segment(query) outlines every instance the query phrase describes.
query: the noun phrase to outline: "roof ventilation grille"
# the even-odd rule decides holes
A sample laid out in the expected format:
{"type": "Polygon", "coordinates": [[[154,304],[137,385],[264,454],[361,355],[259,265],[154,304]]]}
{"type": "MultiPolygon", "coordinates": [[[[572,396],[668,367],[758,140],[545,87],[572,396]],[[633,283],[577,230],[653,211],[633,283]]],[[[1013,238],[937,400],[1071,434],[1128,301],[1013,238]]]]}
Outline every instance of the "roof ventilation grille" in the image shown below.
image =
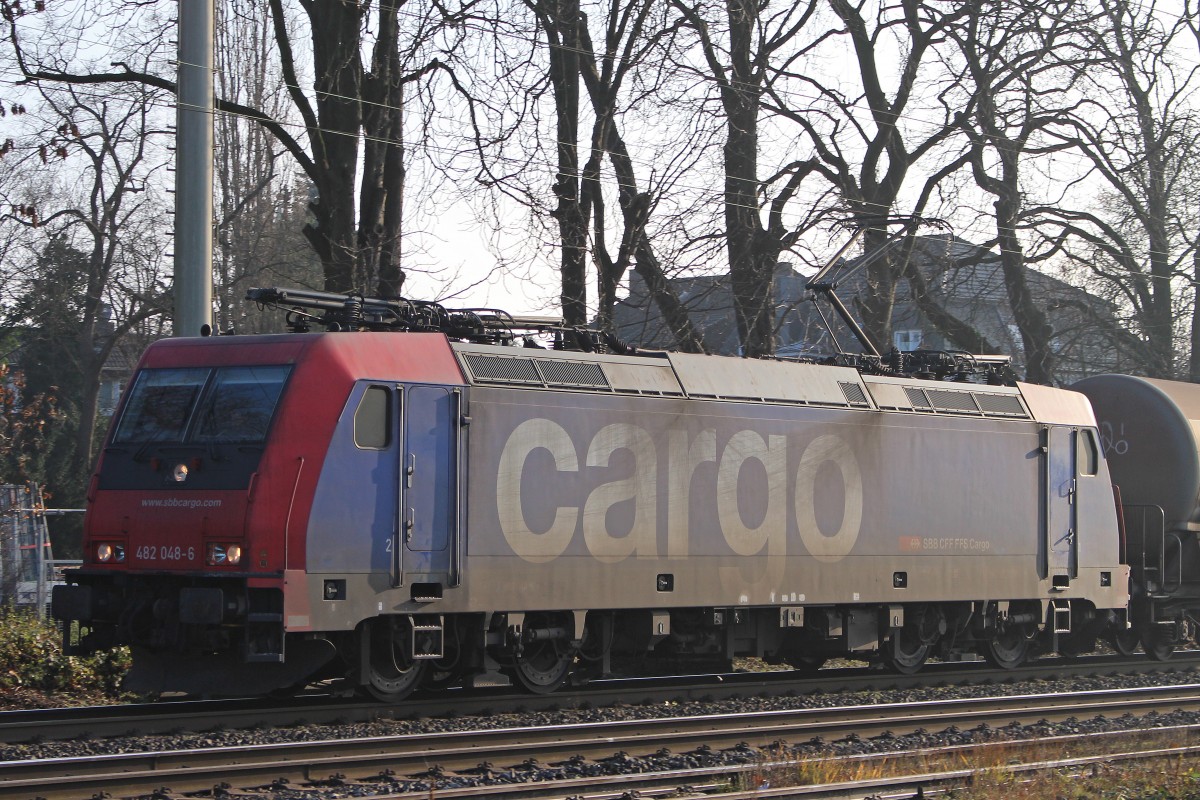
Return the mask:
{"type": "Polygon", "coordinates": [[[985,415],[1026,418],[1027,414],[1019,398],[1015,395],[1003,394],[989,394],[979,393],[974,396],[985,415]]]}
{"type": "Polygon", "coordinates": [[[858,407],[869,407],[870,404],[863,389],[859,384],[851,382],[843,382],[839,381],[839,385],[847,401],[851,406],[858,407]]]}
{"type": "Polygon", "coordinates": [[[579,386],[606,388],[610,386],[599,363],[592,362],[570,361],[563,360],[537,359],[537,365],[548,385],[579,386]]]}
{"type": "Polygon", "coordinates": [[[535,367],[532,359],[520,357],[503,357],[475,354],[466,354],[465,359],[474,379],[479,382],[498,383],[526,383],[541,384],[542,380],[535,367]]]}
{"type": "Polygon", "coordinates": [[[927,389],[927,395],[935,408],[939,411],[951,413],[974,414],[980,413],[971,393],[967,392],[950,391],[938,389],[927,389]]]}

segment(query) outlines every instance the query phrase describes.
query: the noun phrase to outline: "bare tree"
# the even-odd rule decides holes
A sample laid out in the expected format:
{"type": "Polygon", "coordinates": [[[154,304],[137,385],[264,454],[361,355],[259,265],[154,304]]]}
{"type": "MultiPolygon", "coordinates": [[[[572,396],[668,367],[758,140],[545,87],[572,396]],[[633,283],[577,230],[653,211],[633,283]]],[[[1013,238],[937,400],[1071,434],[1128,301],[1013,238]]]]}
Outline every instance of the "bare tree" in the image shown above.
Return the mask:
{"type": "Polygon", "coordinates": [[[803,182],[817,168],[814,161],[795,161],[766,181],[760,174],[760,122],[764,112],[764,99],[773,84],[813,44],[799,39],[817,10],[818,0],[789,4],[777,10],[746,0],[727,0],[721,13],[699,1],[672,0],[672,4],[694,32],[708,78],[716,86],[724,119],[724,236],[738,330],[744,356],[757,357],[774,354],[775,312],[772,283],[780,255],[796,241],[800,231],[784,225],[783,211],[803,182]],[[770,202],[764,204],[761,193],[774,182],[778,186],[770,202]],[[763,204],[769,211],[766,225],[760,215],[763,204]]]}
{"type": "Polygon", "coordinates": [[[968,13],[962,24],[947,29],[966,65],[966,110],[958,118],[970,142],[970,166],[977,185],[994,198],[995,239],[1009,302],[1017,327],[1028,380],[1053,383],[1055,354],[1052,345],[1054,332],[1040,298],[1035,298],[1026,278],[1027,258],[1020,232],[1027,215],[1022,165],[1027,161],[1069,148],[1068,144],[1044,135],[1048,128],[1064,126],[1079,98],[1070,88],[1093,60],[1081,33],[1094,23],[1075,0],[1052,2],[965,2],[968,13]]]}
{"type": "Polygon", "coordinates": [[[581,31],[584,24],[578,0],[524,0],[535,16],[548,44],[548,79],[551,86],[555,105],[557,168],[553,191],[558,204],[550,213],[558,222],[560,241],[561,306],[565,323],[574,326],[585,325],[587,316],[586,273],[588,199],[583,196],[579,141],[580,67],[581,31]]]}
{"type": "MultiPolygon", "coordinates": [[[[837,34],[848,38],[854,54],[861,94],[847,94],[834,84],[811,78],[807,80],[829,110],[819,115],[795,110],[783,95],[775,97],[772,110],[803,126],[816,153],[818,169],[838,190],[843,206],[858,225],[867,229],[863,245],[868,252],[880,249],[889,234],[876,220],[895,212],[910,169],[922,158],[942,154],[941,149],[956,133],[957,108],[942,107],[939,120],[922,113],[921,125],[904,125],[914,96],[937,63],[935,49],[950,28],[967,15],[964,8],[911,0],[879,5],[872,20],[868,23],[868,0],[829,0],[829,6],[845,26],[837,34]],[[886,83],[895,80],[890,92],[886,83]]],[[[891,320],[897,284],[903,265],[890,256],[876,260],[867,271],[868,294],[856,303],[866,330],[876,343],[886,347],[891,341],[891,320]]],[[[936,76],[941,81],[954,81],[943,73],[936,76]]]]}
{"type": "MultiPolygon", "coordinates": [[[[321,266],[300,233],[306,220],[307,188],[299,179],[295,165],[264,127],[239,115],[221,114],[215,118],[215,224],[217,236],[215,252],[215,310],[218,330],[261,331],[264,321],[262,313],[248,313],[244,297],[248,286],[278,284],[323,285],[321,266]]],[[[288,101],[275,46],[273,21],[249,0],[228,0],[218,8],[216,92],[224,98],[266,111],[273,118],[286,121],[288,101]]]]}
{"type": "MultiPolygon", "coordinates": [[[[402,122],[402,87],[442,74],[457,85],[453,71],[439,57],[422,55],[437,30],[460,23],[462,12],[442,5],[419,10],[403,37],[398,15],[403,2],[381,2],[373,16],[368,1],[297,0],[306,18],[314,79],[311,92],[301,86],[297,37],[282,0],[268,0],[278,59],[302,133],[294,134],[288,121],[265,109],[220,96],[215,103],[219,112],[241,115],[262,125],[296,162],[315,188],[309,206],[313,220],[303,232],[324,265],[325,288],[332,291],[370,290],[392,295],[400,290],[404,277],[398,260],[403,191],[402,122]],[[362,55],[367,48],[372,52],[368,67],[362,55]]],[[[65,42],[81,37],[98,22],[112,28],[115,14],[145,15],[145,4],[129,0],[87,12],[94,16],[88,19],[70,3],[36,3],[32,11],[13,0],[0,0],[0,14],[8,24],[8,40],[25,82],[82,85],[136,83],[174,93],[176,84],[157,69],[158,64],[128,44],[112,69],[100,69],[62,56],[65,42]],[[33,41],[25,39],[28,19],[53,12],[69,17],[69,22],[33,41]]]]}
{"type": "MultiPolygon", "coordinates": [[[[1144,370],[1154,377],[1176,376],[1181,296],[1177,285],[1181,275],[1192,275],[1196,239],[1191,227],[1180,223],[1189,163],[1197,157],[1200,129],[1194,124],[1190,102],[1195,72],[1177,57],[1178,38],[1186,29],[1185,19],[1156,14],[1155,7],[1118,0],[1100,0],[1103,23],[1087,43],[1099,58],[1089,73],[1091,102],[1074,115],[1072,128],[1061,135],[1092,164],[1095,179],[1107,190],[1107,202],[1074,207],[1063,206],[1038,209],[1055,226],[1049,235],[1054,246],[1089,269],[1098,282],[1112,286],[1132,310],[1132,321],[1144,342],[1144,370]]],[[[1189,303],[1195,292],[1185,293],[1189,303]]]]}
{"type": "MultiPolygon", "coordinates": [[[[593,242],[598,284],[598,322],[602,329],[610,329],[617,288],[632,263],[646,285],[678,347],[683,352],[703,352],[705,348],[701,333],[695,328],[665,272],[647,229],[655,203],[653,193],[639,191],[638,174],[619,125],[618,103],[634,69],[644,66],[648,56],[671,42],[678,27],[655,12],[666,8],[655,0],[639,0],[629,3],[611,0],[604,26],[604,50],[598,59],[586,22],[582,25],[580,67],[594,115],[591,151],[583,176],[594,226],[593,242]],[[615,258],[607,246],[603,193],[600,186],[601,163],[606,153],[613,171],[623,228],[615,258]],[[646,30],[653,14],[660,23],[646,30]]],[[[663,62],[649,65],[649,73],[661,68],[663,62]]]]}
{"type": "MultiPolygon", "coordinates": [[[[1189,199],[1185,202],[1192,212],[1184,217],[1183,225],[1190,228],[1192,262],[1192,307],[1189,342],[1190,350],[1188,380],[1192,382],[1200,382],[1200,149],[1192,153],[1188,160],[1186,170],[1190,177],[1182,183],[1189,190],[1184,193],[1189,199]]],[[[1196,48],[1196,54],[1200,57],[1200,5],[1193,6],[1190,0],[1185,0],[1182,19],[1191,35],[1192,42],[1196,48]]],[[[1198,141],[1192,137],[1184,137],[1188,141],[1198,141]]]]}
{"type": "Polygon", "coordinates": [[[9,276],[9,289],[24,298],[10,309],[18,317],[9,323],[31,326],[36,331],[47,331],[53,319],[69,328],[70,335],[53,334],[54,346],[65,362],[53,365],[61,374],[76,376],[78,412],[74,448],[76,468],[84,475],[92,464],[101,376],[106,361],[127,336],[152,318],[166,314],[171,304],[160,272],[165,238],[159,211],[162,199],[156,196],[155,175],[166,166],[166,154],[153,143],[167,132],[155,124],[155,107],[161,102],[156,89],[134,86],[98,99],[72,86],[43,89],[41,99],[46,121],[41,144],[25,146],[25,174],[33,178],[38,166],[54,171],[63,185],[57,196],[43,196],[36,215],[6,213],[0,220],[48,234],[46,247],[55,246],[62,257],[49,256],[53,248],[28,264],[26,273],[9,276]]]}

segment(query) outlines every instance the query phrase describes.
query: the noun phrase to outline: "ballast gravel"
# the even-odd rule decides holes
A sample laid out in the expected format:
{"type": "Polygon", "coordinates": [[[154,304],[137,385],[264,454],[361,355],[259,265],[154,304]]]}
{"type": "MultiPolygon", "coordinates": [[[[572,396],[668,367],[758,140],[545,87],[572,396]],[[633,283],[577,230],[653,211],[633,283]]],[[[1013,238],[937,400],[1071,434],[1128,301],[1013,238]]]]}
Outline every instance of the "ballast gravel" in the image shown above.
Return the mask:
{"type": "MultiPolygon", "coordinates": [[[[0,761],[96,756],[105,754],[164,751],[486,729],[496,729],[811,708],[905,703],[960,698],[1072,692],[1189,683],[1193,673],[1176,672],[1133,676],[1074,677],[990,685],[980,685],[768,697],[760,696],[730,700],[662,703],[413,720],[382,720],[371,722],[95,739],[84,737],[73,740],[0,745],[0,761]]],[[[651,755],[633,756],[621,751],[599,761],[575,757],[547,764],[534,759],[512,764],[483,763],[462,773],[444,774],[437,766],[422,774],[404,775],[381,773],[376,780],[333,781],[294,787],[281,780],[258,795],[273,800],[317,800],[468,788],[474,786],[621,775],[692,768],[749,765],[786,757],[848,756],[1014,740],[1200,724],[1200,712],[1178,711],[1168,714],[1129,715],[1028,725],[1012,724],[997,728],[982,724],[971,729],[920,730],[902,735],[887,733],[872,737],[849,736],[838,740],[813,739],[802,743],[790,742],[767,751],[746,745],[721,750],[703,746],[689,752],[673,752],[665,748],[651,755]]]]}

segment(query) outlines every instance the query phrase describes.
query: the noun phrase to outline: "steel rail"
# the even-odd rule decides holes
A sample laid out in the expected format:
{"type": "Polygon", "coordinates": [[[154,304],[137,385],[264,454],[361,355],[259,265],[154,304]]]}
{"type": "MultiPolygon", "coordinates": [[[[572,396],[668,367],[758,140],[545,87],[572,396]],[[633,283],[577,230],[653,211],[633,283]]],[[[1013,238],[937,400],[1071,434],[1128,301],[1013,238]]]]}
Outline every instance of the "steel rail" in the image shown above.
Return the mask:
{"type": "MultiPolygon", "coordinates": [[[[758,768],[715,767],[706,769],[556,781],[532,784],[439,789],[435,796],[441,800],[567,800],[581,797],[584,791],[588,800],[625,800],[629,798],[676,798],[688,796],[710,800],[759,800],[791,798],[802,800],[908,800],[971,785],[980,770],[967,768],[939,772],[899,774],[885,777],[805,785],[759,786],[742,790],[720,791],[733,780],[744,777],[758,768]]],[[[1013,774],[1027,774],[1059,769],[1081,768],[1100,763],[1126,762],[1200,756],[1200,745],[1132,751],[1102,755],[1006,764],[995,771],[1013,774]]],[[[428,800],[428,792],[376,795],[372,800],[428,800]]],[[[789,761],[775,766],[789,766],[789,761]]]]}
{"type": "Polygon", "coordinates": [[[702,745],[711,748],[767,746],[786,740],[875,736],[887,731],[898,734],[919,729],[989,726],[1179,709],[1200,710],[1200,685],[947,700],[929,702],[712,715],[677,718],[391,736],[159,752],[0,762],[0,800],[40,797],[49,800],[76,800],[103,792],[123,796],[149,793],[165,786],[177,792],[211,789],[218,780],[244,787],[264,786],[282,779],[294,782],[341,780],[348,774],[390,780],[389,775],[427,776],[435,764],[441,774],[469,771],[488,761],[508,765],[492,770],[514,779],[524,769],[523,760],[604,759],[616,753],[652,754],[667,745],[682,753],[702,745]]]}
{"type": "Polygon", "coordinates": [[[515,693],[511,690],[454,690],[415,696],[404,703],[389,705],[316,693],[285,701],[258,698],[204,701],[180,701],[91,707],[0,712],[0,742],[11,743],[78,738],[82,732],[93,738],[262,727],[368,722],[380,720],[548,711],[566,708],[724,700],[760,696],[774,696],[997,683],[1070,677],[1189,672],[1200,666],[1200,652],[1189,652],[1167,662],[1105,656],[1074,659],[1044,659],[1014,670],[998,670],[982,664],[936,664],[910,677],[866,668],[824,669],[815,675],[799,676],[792,672],[742,673],[663,679],[599,681],[579,689],[541,696],[515,693]]]}
{"type": "MultiPolygon", "coordinates": [[[[816,800],[868,800],[889,797],[905,800],[933,791],[944,791],[969,785],[982,768],[978,767],[928,772],[901,771],[879,778],[812,784],[792,784],[776,786],[753,780],[766,770],[774,772],[821,760],[827,763],[832,759],[799,758],[744,766],[727,766],[547,781],[531,784],[512,784],[436,789],[436,796],[442,800],[516,800],[562,800],[586,793],[587,800],[624,800],[632,796],[644,798],[695,796],[710,800],[755,800],[759,798],[812,798],[816,800]],[[734,791],[720,791],[736,781],[755,784],[750,788],[734,791]]],[[[840,763],[911,761],[924,757],[956,753],[963,757],[978,757],[994,749],[1004,749],[1007,763],[1000,767],[985,767],[991,771],[1021,774],[1105,763],[1193,756],[1200,754],[1200,745],[1143,749],[1086,756],[1016,762],[1007,757],[1015,747],[1042,748],[1102,740],[1135,739],[1148,735],[1191,734],[1199,730],[1195,725],[1039,738],[1035,740],[1008,740],[986,743],[832,758],[840,763]]],[[[373,800],[425,800],[429,792],[373,795],[373,800]]]]}

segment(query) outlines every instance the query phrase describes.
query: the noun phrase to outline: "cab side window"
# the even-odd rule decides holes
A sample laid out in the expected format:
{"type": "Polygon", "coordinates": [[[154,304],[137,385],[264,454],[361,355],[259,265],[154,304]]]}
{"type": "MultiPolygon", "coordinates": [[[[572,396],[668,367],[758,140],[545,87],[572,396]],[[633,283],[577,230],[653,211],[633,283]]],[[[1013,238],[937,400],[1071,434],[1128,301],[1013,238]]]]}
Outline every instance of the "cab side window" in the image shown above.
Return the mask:
{"type": "Polygon", "coordinates": [[[1094,431],[1089,429],[1080,432],[1079,463],[1080,474],[1086,476],[1093,476],[1098,474],[1099,464],[1099,451],[1094,431]]]}
{"type": "Polygon", "coordinates": [[[361,449],[385,449],[390,445],[393,416],[391,390],[384,386],[369,386],[362,395],[354,416],[354,444],[361,449]]]}

